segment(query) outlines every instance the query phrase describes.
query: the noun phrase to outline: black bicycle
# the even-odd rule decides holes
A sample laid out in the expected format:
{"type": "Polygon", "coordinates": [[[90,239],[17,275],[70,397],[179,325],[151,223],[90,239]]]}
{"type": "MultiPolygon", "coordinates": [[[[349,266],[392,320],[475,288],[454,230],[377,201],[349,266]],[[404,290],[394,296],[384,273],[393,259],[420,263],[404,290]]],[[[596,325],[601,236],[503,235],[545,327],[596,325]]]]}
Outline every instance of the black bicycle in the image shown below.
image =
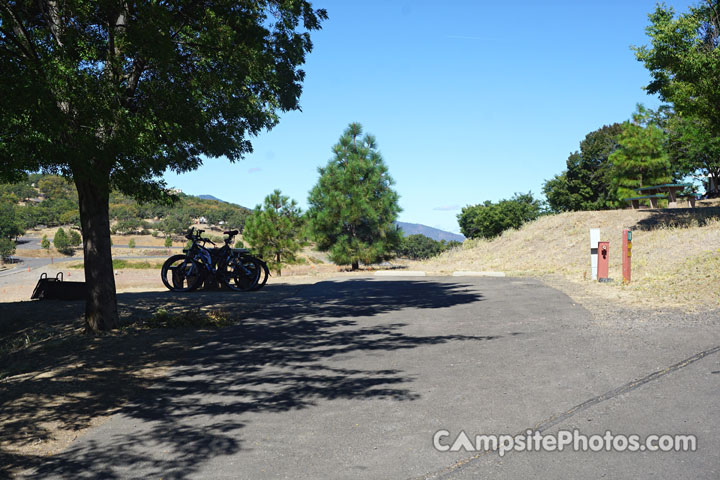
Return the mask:
{"type": "Polygon", "coordinates": [[[161,277],[165,286],[172,291],[185,292],[194,290],[204,284],[208,286],[217,284],[235,291],[245,291],[257,289],[261,281],[263,286],[267,279],[267,268],[262,261],[237,249],[230,248],[234,236],[238,234],[237,230],[223,232],[226,236],[223,247],[217,248],[215,243],[201,236],[204,231],[191,228],[185,237],[192,242],[190,247],[186,250],[184,255],[174,255],[166,260],[161,270],[161,277]],[[207,243],[213,244],[213,249],[205,247],[207,243]]]}

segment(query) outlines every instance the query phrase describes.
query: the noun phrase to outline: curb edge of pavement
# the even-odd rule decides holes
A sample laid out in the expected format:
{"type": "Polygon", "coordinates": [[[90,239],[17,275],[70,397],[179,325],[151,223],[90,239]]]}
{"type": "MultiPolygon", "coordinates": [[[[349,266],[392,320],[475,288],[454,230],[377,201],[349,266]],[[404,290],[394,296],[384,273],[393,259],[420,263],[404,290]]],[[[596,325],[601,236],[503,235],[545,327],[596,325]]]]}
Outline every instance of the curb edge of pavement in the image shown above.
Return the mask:
{"type": "Polygon", "coordinates": [[[373,276],[427,276],[425,271],[409,270],[381,270],[375,272],[373,276]]]}
{"type": "Polygon", "coordinates": [[[454,271],[452,274],[453,277],[469,276],[490,277],[505,277],[505,273],[496,271],[454,271]]]}

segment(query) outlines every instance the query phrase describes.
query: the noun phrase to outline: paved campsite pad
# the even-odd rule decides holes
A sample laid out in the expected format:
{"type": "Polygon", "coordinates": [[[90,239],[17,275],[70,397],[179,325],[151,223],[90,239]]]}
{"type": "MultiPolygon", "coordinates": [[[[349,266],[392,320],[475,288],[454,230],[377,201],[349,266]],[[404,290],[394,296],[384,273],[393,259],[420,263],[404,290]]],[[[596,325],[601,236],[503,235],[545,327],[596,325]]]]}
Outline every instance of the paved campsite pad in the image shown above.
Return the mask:
{"type": "Polygon", "coordinates": [[[171,373],[143,391],[118,414],[45,463],[29,478],[475,478],[482,472],[507,475],[552,472],[547,478],[589,476],[640,478],[653,471],[656,478],[717,478],[720,420],[716,414],[720,405],[720,354],[714,352],[630,389],[604,394],[720,345],[716,316],[664,321],[661,317],[620,319],[599,321],[565,295],[534,280],[443,277],[419,279],[359,279],[319,282],[272,306],[257,310],[241,323],[205,338],[205,343],[179,357],[171,373]],[[431,435],[439,429],[472,434],[517,433],[549,422],[565,412],[564,420],[552,428],[579,428],[584,433],[674,433],[698,435],[699,451],[684,454],[576,453],[548,454],[512,453],[504,458],[434,451],[431,435]],[[579,411],[572,408],[594,398],[600,400],[579,411]]]}

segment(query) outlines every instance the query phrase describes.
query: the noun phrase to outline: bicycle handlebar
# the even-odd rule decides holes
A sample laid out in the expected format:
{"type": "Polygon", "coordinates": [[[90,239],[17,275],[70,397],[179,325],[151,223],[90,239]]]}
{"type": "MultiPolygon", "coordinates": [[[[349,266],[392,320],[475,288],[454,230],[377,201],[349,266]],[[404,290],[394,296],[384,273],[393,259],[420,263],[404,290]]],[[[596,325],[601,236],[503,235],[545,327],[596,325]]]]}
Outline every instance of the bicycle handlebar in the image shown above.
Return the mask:
{"type": "Polygon", "coordinates": [[[195,230],[194,226],[189,228],[187,235],[186,233],[185,238],[189,240],[193,240],[194,239],[199,240],[202,233],[204,233],[204,230],[199,230],[201,229],[195,230]]]}
{"type": "MultiPolygon", "coordinates": [[[[201,234],[205,232],[205,230],[197,229],[197,231],[194,227],[190,227],[187,234],[185,236],[186,239],[193,241],[201,241],[205,242],[210,243],[214,246],[217,246],[212,240],[201,237],[201,234]]],[[[224,231],[223,234],[228,235],[228,238],[224,240],[226,244],[231,243],[233,237],[237,235],[239,232],[238,230],[224,231]]]]}

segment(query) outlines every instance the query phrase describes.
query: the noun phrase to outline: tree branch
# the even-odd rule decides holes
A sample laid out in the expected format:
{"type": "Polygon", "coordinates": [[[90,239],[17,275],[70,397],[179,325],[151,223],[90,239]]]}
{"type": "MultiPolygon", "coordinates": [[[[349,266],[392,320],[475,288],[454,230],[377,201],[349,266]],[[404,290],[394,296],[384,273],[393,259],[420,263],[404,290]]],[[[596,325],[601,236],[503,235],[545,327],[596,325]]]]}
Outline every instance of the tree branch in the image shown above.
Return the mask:
{"type": "Polygon", "coordinates": [[[34,57],[32,52],[26,48],[18,38],[12,33],[0,28],[0,31],[8,41],[17,47],[20,51],[23,57],[32,62],[37,64],[37,58],[34,57]]]}
{"type": "Polygon", "coordinates": [[[13,22],[11,26],[15,34],[22,36],[26,43],[26,47],[30,56],[34,61],[39,62],[39,58],[33,44],[27,31],[12,8],[10,6],[7,1],[0,1],[0,5],[10,16],[13,22]]]}
{"type": "Polygon", "coordinates": [[[136,59],[133,65],[133,69],[128,79],[128,84],[126,90],[126,97],[128,101],[134,96],[136,91],[139,84],[140,77],[144,70],[145,66],[145,62],[141,59],[136,59]]]}
{"type": "Polygon", "coordinates": [[[15,57],[19,59],[24,59],[27,58],[23,55],[13,50],[7,48],[1,45],[0,46],[0,51],[6,53],[11,56],[15,57]]]}
{"type": "Polygon", "coordinates": [[[62,26],[56,0],[49,0],[44,3],[43,14],[48,24],[52,36],[58,46],[63,48],[63,44],[61,40],[62,26]]]}
{"type": "Polygon", "coordinates": [[[711,0],[707,0],[710,9],[712,13],[711,16],[711,24],[713,25],[715,37],[718,38],[720,35],[720,12],[718,8],[718,2],[715,3],[711,0]]]}

